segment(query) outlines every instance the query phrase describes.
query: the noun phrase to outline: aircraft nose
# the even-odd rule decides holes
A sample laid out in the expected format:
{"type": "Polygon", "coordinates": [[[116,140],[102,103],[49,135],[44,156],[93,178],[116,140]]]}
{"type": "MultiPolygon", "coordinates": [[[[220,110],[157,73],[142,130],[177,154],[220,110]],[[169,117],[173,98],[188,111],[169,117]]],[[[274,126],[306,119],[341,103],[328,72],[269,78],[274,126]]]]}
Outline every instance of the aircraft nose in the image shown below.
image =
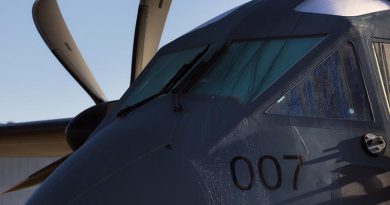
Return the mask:
{"type": "MultiPolygon", "coordinates": [[[[201,183],[203,180],[191,162],[183,155],[180,152],[161,146],[152,150],[143,156],[132,162],[126,164],[115,171],[102,177],[92,183],[86,188],[74,194],[68,194],[83,184],[88,175],[77,177],[66,177],[67,183],[63,183],[65,179],[58,175],[50,179],[49,184],[45,184],[45,187],[41,187],[37,193],[30,199],[27,205],[51,205],[55,204],[60,205],[113,204],[129,204],[133,203],[138,205],[149,204],[208,204],[209,200],[209,196],[205,195],[205,186],[201,183]]],[[[94,175],[92,166],[90,176],[94,175]]],[[[104,165],[109,167],[109,164],[104,165]]]]}
{"type": "Polygon", "coordinates": [[[92,138],[81,147],[58,168],[52,173],[33,195],[26,205],[66,205],[107,204],[195,204],[209,204],[209,196],[203,193],[210,193],[206,189],[200,174],[189,159],[176,148],[168,146],[172,139],[172,133],[175,129],[174,114],[170,109],[171,97],[162,97],[142,107],[123,118],[116,118],[97,131],[92,138]]]}
{"type": "Polygon", "coordinates": [[[173,128],[165,123],[172,113],[170,109],[171,98],[160,98],[123,118],[115,118],[100,129],[81,147],[75,152],[49,176],[28,201],[26,205],[105,204],[128,204],[132,202],[136,204],[143,204],[142,200],[149,202],[150,194],[155,192],[158,196],[158,190],[166,190],[165,185],[171,190],[177,187],[169,188],[181,180],[185,183],[193,183],[185,179],[176,180],[173,175],[180,175],[173,169],[178,168],[174,162],[183,163],[184,172],[195,172],[183,157],[173,155],[174,150],[170,150],[165,147],[170,140],[170,133],[173,128]],[[164,174],[168,174],[166,179],[164,174]],[[140,199],[139,203],[135,199],[140,199]]]}

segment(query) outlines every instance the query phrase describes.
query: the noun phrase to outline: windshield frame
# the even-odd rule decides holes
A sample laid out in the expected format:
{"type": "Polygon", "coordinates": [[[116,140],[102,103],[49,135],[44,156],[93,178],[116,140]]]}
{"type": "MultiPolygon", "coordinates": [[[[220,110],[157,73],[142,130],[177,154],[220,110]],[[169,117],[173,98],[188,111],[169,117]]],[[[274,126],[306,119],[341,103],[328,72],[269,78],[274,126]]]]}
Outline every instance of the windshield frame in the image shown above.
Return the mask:
{"type": "MultiPolygon", "coordinates": [[[[158,53],[155,55],[138,77],[125,92],[123,96],[119,100],[117,105],[112,112],[114,116],[122,109],[123,109],[125,104],[126,100],[133,91],[139,84],[147,74],[153,68],[153,64],[157,61],[162,57],[166,55],[191,49],[198,48],[204,48],[208,46],[206,45],[214,46],[218,43],[208,43],[210,44],[199,45],[188,47],[181,49],[175,49],[174,51],[158,53]]],[[[257,38],[245,39],[236,39],[231,41],[227,41],[223,43],[223,45],[227,44],[231,45],[232,43],[241,42],[259,41],[266,40],[291,39],[298,38],[319,37],[323,38],[311,49],[304,55],[293,65],[277,79],[274,81],[278,81],[285,77],[286,73],[293,71],[297,65],[299,65],[307,56],[311,54],[315,51],[319,49],[323,43],[327,40],[329,34],[310,34],[308,35],[282,36],[274,37],[257,38]]],[[[274,86],[276,82],[272,82],[263,92],[256,96],[249,102],[246,104],[251,104],[257,99],[268,92],[270,88],[274,86]]],[[[185,80],[188,76],[186,74],[183,78],[178,80],[176,85],[171,89],[170,93],[182,84],[181,80],[185,80]]],[[[209,53],[209,51],[205,54],[209,53]]]]}

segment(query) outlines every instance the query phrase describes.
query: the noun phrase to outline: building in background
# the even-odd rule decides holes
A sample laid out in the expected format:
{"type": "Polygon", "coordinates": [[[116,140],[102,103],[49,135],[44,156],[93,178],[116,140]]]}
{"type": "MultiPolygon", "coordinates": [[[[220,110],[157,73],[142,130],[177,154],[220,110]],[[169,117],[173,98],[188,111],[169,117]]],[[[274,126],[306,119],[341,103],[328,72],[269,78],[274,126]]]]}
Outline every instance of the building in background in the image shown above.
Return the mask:
{"type": "MultiPolygon", "coordinates": [[[[37,158],[25,158],[15,157],[13,158],[0,158],[0,192],[4,191],[23,180],[30,175],[45,166],[58,159],[53,157],[37,158]]],[[[23,205],[34,191],[36,190],[37,186],[29,188],[0,196],[0,205],[23,205]]]]}

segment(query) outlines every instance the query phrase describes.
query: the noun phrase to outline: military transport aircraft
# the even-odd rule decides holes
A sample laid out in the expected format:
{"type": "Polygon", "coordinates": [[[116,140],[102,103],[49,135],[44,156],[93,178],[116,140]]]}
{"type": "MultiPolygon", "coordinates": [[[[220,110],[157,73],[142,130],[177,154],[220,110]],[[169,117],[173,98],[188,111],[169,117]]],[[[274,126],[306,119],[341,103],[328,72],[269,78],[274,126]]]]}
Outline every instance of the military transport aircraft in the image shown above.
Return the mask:
{"type": "MultiPolygon", "coordinates": [[[[103,94],[86,66],[64,23],[55,0],[37,0],[33,10],[34,20],[41,35],[54,54],[97,104],[72,119],[5,126],[0,129],[1,137],[24,139],[30,135],[41,136],[42,151],[47,140],[58,139],[66,126],[65,135],[73,153],[39,171],[9,191],[45,181],[28,201],[28,205],[53,204],[81,205],[88,204],[273,204],[390,204],[390,152],[388,147],[390,128],[390,2],[383,0],[255,0],[233,9],[198,27],[162,48],[155,54],[171,0],[143,0],[140,4],[137,23],[132,70],[133,82],[121,99],[115,102],[106,102],[103,94]]],[[[47,151],[68,153],[59,146],[47,151]]],[[[32,154],[40,152],[41,148],[30,149],[32,154]]]]}

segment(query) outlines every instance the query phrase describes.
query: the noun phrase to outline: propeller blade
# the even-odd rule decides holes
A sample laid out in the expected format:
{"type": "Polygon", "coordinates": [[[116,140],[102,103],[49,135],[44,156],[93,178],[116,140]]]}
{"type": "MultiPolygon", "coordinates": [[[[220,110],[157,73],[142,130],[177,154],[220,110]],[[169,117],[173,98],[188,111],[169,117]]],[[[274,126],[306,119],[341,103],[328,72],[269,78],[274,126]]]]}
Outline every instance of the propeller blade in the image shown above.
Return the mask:
{"type": "Polygon", "coordinates": [[[139,6],[137,19],[134,39],[133,52],[132,62],[131,79],[132,83],[155,54],[157,52],[161,37],[167,17],[170,7],[172,0],[141,0],[139,6]]]}
{"type": "Polygon", "coordinates": [[[11,192],[19,190],[33,186],[38,184],[42,182],[63,162],[71,155],[67,155],[43,168],[31,175],[27,178],[9,189],[0,194],[0,196],[5,194],[11,192]]]}
{"type": "Polygon", "coordinates": [[[67,126],[72,119],[60,119],[56,120],[52,120],[21,123],[8,124],[0,126],[0,157],[61,157],[67,155],[72,151],[67,142],[65,136],[65,130],[67,126]]]}
{"type": "Polygon", "coordinates": [[[72,76],[83,88],[97,104],[106,101],[105,96],[84,60],[66,25],[62,16],[56,0],[36,0],[33,9],[33,14],[34,22],[40,34],[47,45],[52,52],[61,63],[72,76]]]}

